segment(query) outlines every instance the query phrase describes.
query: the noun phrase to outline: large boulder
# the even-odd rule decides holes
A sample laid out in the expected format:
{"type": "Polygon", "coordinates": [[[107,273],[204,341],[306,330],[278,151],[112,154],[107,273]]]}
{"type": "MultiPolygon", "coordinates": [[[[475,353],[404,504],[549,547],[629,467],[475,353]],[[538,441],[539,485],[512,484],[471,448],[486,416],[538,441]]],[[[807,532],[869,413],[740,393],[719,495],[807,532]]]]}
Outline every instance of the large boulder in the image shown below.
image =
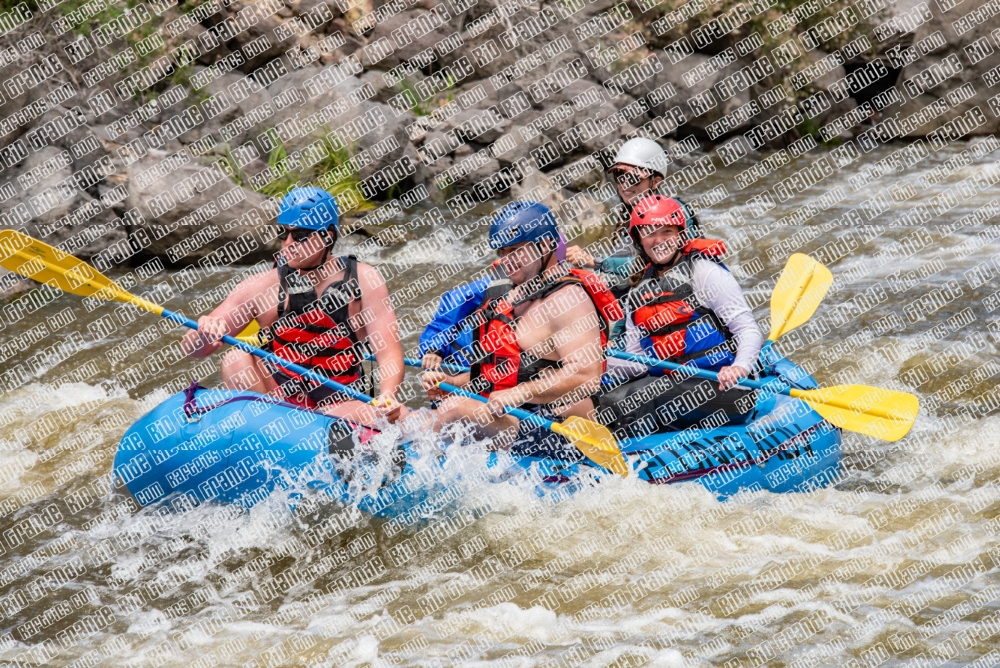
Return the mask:
{"type": "MultiPolygon", "coordinates": [[[[912,46],[902,49],[899,56],[905,64],[894,86],[905,102],[897,108],[901,135],[907,137],[923,137],[931,135],[936,144],[961,136],[995,134],[1000,131],[1000,104],[995,96],[1000,77],[995,69],[1000,59],[991,33],[1000,28],[1000,15],[995,15],[978,24],[969,15],[988,4],[991,0],[973,0],[957,4],[949,11],[941,12],[938,3],[928,3],[909,12],[910,20],[919,19],[922,9],[929,8],[931,16],[923,15],[927,20],[915,30],[912,46]]],[[[903,21],[898,15],[894,20],[903,21]]]]}
{"type": "MultiPolygon", "coordinates": [[[[388,18],[375,26],[373,33],[369,37],[369,48],[365,49],[366,56],[363,62],[367,66],[376,66],[382,69],[390,69],[410,60],[422,52],[434,46],[455,32],[449,23],[450,15],[442,6],[435,11],[416,9],[403,11],[388,18]]],[[[413,76],[414,80],[423,78],[423,74],[416,72],[413,76]]]]}
{"type": "MultiPolygon", "coordinates": [[[[21,86],[13,91],[10,87],[5,87],[0,96],[0,119],[4,120],[5,127],[0,138],[0,149],[7,147],[36,125],[39,114],[34,111],[44,104],[43,98],[53,87],[50,82],[36,86],[21,86]]],[[[7,62],[6,58],[0,59],[0,75],[0,81],[6,81],[23,71],[40,59],[39,54],[28,54],[12,62],[7,62]]]]}
{"type": "MultiPolygon", "coordinates": [[[[219,114],[206,119],[204,123],[180,137],[185,144],[211,133],[222,143],[218,150],[223,153],[226,148],[233,150],[254,139],[269,125],[273,116],[272,97],[268,89],[264,88],[251,89],[241,85],[246,78],[238,73],[227,73],[215,79],[205,89],[206,94],[217,100],[224,100],[224,104],[218,104],[219,114]],[[257,118],[263,122],[243,127],[243,123],[233,123],[242,118],[257,118]],[[237,92],[239,96],[233,96],[233,91],[237,92]]],[[[202,104],[202,110],[209,108],[202,104]]]]}
{"type": "Polygon", "coordinates": [[[525,140],[536,134],[557,145],[561,153],[550,165],[547,161],[551,156],[547,154],[540,164],[546,170],[562,164],[568,159],[601,150],[611,143],[626,136],[649,119],[639,106],[630,106],[636,99],[626,93],[609,94],[606,88],[586,79],[578,79],[560,90],[551,93],[543,100],[540,112],[527,112],[513,122],[535,128],[536,132],[529,132],[525,140]],[[560,137],[574,128],[576,132],[560,137]]]}
{"type": "Polygon", "coordinates": [[[280,247],[267,232],[272,220],[270,201],[265,196],[239,186],[209,160],[191,158],[185,153],[170,154],[154,150],[145,157],[130,165],[128,207],[138,209],[145,219],[142,229],[147,238],[142,239],[144,252],[164,258],[168,265],[185,265],[195,263],[214,253],[213,258],[223,264],[229,261],[250,262],[271,257],[280,247]]]}
{"type": "MultiPolygon", "coordinates": [[[[10,180],[0,185],[0,191],[16,192],[3,203],[4,220],[9,226],[24,227],[30,236],[41,239],[72,254],[88,258],[123,239],[125,232],[115,210],[125,195],[125,188],[120,189],[99,199],[80,186],[88,183],[79,181],[81,174],[74,178],[72,159],[58,147],[48,146],[30,154],[24,162],[10,174],[10,180]]],[[[103,172],[94,172],[94,176],[104,176],[103,172]]],[[[99,191],[95,188],[91,188],[96,195],[99,191]]]]}
{"type": "MultiPolygon", "coordinates": [[[[297,36],[294,31],[274,16],[260,17],[261,12],[256,4],[240,0],[233,0],[230,4],[203,21],[204,25],[209,28],[212,35],[204,38],[210,40],[209,44],[216,44],[219,49],[239,50],[244,57],[244,62],[238,66],[239,70],[248,73],[262,66],[292,48],[297,43],[297,36]],[[227,26],[237,26],[235,32],[221,25],[225,22],[227,26]],[[255,46],[246,48],[252,42],[255,46]]],[[[329,14],[329,10],[324,4],[323,8],[329,14]]]]}
{"type": "Polygon", "coordinates": [[[554,212],[560,220],[565,231],[574,239],[581,230],[600,228],[604,223],[603,217],[607,210],[606,205],[594,199],[587,193],[573,193],[562,187],[562,181],[559,174],[551,175],[535,170],[530,173],[518,184],[511,187],[511,197],[518,198],[530,196],[536,198],[554,212]]]}
{"type": "Polygon", "coordinates": [[[412,113],[399,111],[383,103],[367,100],[369,91],[358,77],[344,74],[353,70],[350,61],[325,68],[309,67],[294,71],[271,86],[269,92],[274,100],[287,99],[294,95],[302,102],[277,109],[269,121],[287,149],[302,148],[324,137],[331,138],[336,148],[355,158],[354,165],[360,178],[366,178],[401,159],[409,143],[407,129],[416,119],[412,113]]]}
{"type": "Polygon", "coordinates": [[[739,59],[720,67],[710,62],[712,57],[694,52],[676,64],[672,64],[665,58],[660,58],[664,70],[648,80],[646,87],[651,91],[669,84],[677,94],[653,108],[657,116],[675,106],[679,106],[687,120],[686,124],[699,138],[711,139],[747,129],[753,119],[740,116],[734,125],[727,125],[723,133],[720,126],[710,126],[751,101],[750,89],[729,91],[734,93],[724,99],[725,88],[715,85],[752,63],[744,59],[739,59]]]}

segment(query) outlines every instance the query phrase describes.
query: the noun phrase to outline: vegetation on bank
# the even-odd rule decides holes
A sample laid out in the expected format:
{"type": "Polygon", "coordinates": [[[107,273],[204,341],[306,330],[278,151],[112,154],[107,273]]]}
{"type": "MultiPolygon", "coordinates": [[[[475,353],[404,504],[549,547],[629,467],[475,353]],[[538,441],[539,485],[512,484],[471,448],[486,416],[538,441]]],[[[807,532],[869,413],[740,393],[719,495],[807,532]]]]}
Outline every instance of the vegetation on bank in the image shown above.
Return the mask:
{"type": "MultiPolygon", "coordinates": [[[[95,39],[95,30],[121,18],[140,5],[147,5],[141,0],[120,0],[116,2],[103,2],[99,0],[65,0],[53,4],[42,1],[47,11],[39,12],[38,0],[24,0],[45,30],[56,32],[52,23],[62,17],[87,17],[67,24],[68,31],[56,40],[67,45],[78,40],[89,48],[96,48],[99,61],[105,61],[117,54],[130,52],[136,56],[121,60],[128,62],[112,75],[115,81],[120,81],[175,50],[184,39],[180,36],[175,38],[159,33],[165,19],[154,14],[122,36],[112,36],[108,45],[106,39],[95,39]]],[[[270,196],[279,196],[298,185],[313,184],[326,188],[337,198],[343,209],[366,210],[375,207],[359,191],[360,177],[350,162],[352,147],[337,148],[326,136],[309,146],[313,151],[306,160],[289,160],[289,150],[271,128],[264,132],[272,147],[267,159],[270,180],[255,186],[227,149],[222,156],[216,156],[238,184],[270,196]]],[[[171,59],[170,73],[152,86],[136,93],[133,99],[137,105],[145,104],[173,85],[182,85],[190,91],[190,101],[197,103],[209,96],[204,89],[195,89],[189,80],[194,71],[194,60],[177,68],[171,59]]],[[[204,3],[183,0],[177,6],[178,11],[187,12],[204,3]]],[[[7,10],[19,4],[22,0],[0,0],[0,10],[7,10]]],[[[79,60],[85,68],[95,57],[89,53],[86,60],[79,60]]]]}
{"type": "Polygon", "coordinates": [[[311,144],[320,153],[307,156],[312,165],[303,165],[289,158],[289,151],[273,129],[269,128],[264,132],[273,147],[268,156],[267,165],[269,180],[265,183],[257,183],[245,173],[228,150],[222,158],[228,172],[237,184],[271,197],[279,198],[293,188],[306,185],[314,185],[325,189],[335,197],[342,212],[371,210],[377,206],[363,196],[360,189],[360,176],[351,162],[352,149],[346,146],[339,148],[326,136],[311,144]]]}

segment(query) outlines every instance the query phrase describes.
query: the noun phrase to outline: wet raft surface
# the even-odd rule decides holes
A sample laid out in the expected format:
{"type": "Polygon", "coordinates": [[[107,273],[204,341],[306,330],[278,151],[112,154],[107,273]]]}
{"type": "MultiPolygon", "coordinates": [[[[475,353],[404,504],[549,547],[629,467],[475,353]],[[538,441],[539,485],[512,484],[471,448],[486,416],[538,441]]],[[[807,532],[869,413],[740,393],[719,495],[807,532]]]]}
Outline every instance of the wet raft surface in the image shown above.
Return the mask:
{"type": "MultiPolygon", "coordinates": [[[[826,384],[857,382],[917,392],[924,409],[911,436],[893,446],[844,434],[847,477],[833,488],[795,495],[749,494],[721,503],[698,483],[656,486],[611,478],[555,503],[512,481],[493,484],[478,476],[487,456],[468,446],[445,473],[466,480],[395,520],[373,519],[316,494],[301,499],[293,517],[279,498],[245,512],[235,507],[201,506],[182,513],[137,512],[131,498],[107,494],[112,458],[127,425],[197,376],[208,386],[218,385],[217,358],[202,363],[170,357],[179,335],[164,324],[109,305],[90,310],[77,299],[37,292],[19,298],[20,325],[0,330],[4,366],[21,364],[35,375],[0,397],[0,630],[0,661],[53,666],[76,665],[359,665],[379,659],[404,665],[545,664],[639,665],[726,664],[842,665],[926,656],[938,663],[966,664],[995,650],[1000,527],[995,520],[1000,457],[994,389],[997,383],[996,282],[975,269],[998,252],[989,190],[981,190],[920,226],[890,226],[999,157],[994,152],[943,180],[926,177],[958,151],[941,151],[917,166],[855,190],[849,180],[865,166],[857,163],[758,219],[739,225],[725,213],[772,183],[767,179],[710,207],[706,222],[739,249],[734,262],[763,322],[771,280],[792,248],[823,259],[838,280],[812,325],[790,335],[782,351],[826,384]],[[874,188],[911,184],[916,194],[862,226],[821,227],[863,203],[874,188]],[[762,230],[836,186],[844,197],[809,220],[762,230]]],[[[437,289],[414,292],[399,308],[409,346],[414,344],[426,303],[486,263],[470,251],[482,236],[437,245],[434,226],[415,225],[395,244],[366,256],[382,266],[395,259],[416,262],[394,273],[390,286],[398,291],[444,264],[455,270],[437,289]]],[[[216,289],[239,276],[235,269],[187,287],[177,274],[136,275],[135,293],[155,289],[165,305],[196,316],[220,299],[216,289]]],[[[722,170],[705,182],[710,189],[733,179],[735,171],[722,170]]],[[[876,149],[865,162],[886,158],[891,150],[876,149]]]]}
{"type": "MultiPolygon", "coordinates": [[[[397,518],[434,495],[450,495],[449,483],[465,484],[463,479],[441,474],[448,456],[465,459],[465,449],[442,438],[433,448],[419,447],[429,439],[427,434],[413,432],[409,424],[384,434],[249,392],[205,389],[194,385],[169,398],[134,423],[124,434],[114,459],[115,485],[143,507],[159,505],[182,510],[208,502],[235,504],[250,509],[280,490],[293,510],[300,497],[318,492],[376,517],[397,518]]],[[[804,403],[784,396],[761,395],[748,425],[697,429],[618,441],[634,477],[654,485],[696,480],[722,498],[749,491],[806,492],[842,479],[840,430],[825,422],[804,403]]],[[[567,497],[583,486],[598,484],[611,473],[576,456],[573,460],[497,453],[488,457],[486,470],[473,472],[492,482],[511,480],[535,487],[538,496],[567,497]]]]}

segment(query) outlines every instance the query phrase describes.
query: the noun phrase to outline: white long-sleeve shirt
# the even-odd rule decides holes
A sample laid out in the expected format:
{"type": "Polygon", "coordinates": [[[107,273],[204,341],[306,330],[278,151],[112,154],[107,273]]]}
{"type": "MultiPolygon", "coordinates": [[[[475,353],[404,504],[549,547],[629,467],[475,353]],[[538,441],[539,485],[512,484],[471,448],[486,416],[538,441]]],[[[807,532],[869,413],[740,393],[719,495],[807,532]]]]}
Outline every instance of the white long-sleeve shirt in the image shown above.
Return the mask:
{"type": "MultiPolygon", "coordinates": [[[[749,369],[753,368],[763,344],[763,337],[741,288],[731,273],[713,261],[695,257],[692,261],[692,289],[699,303],[713,311],[732,333],[737,345],[734,364],[749,369]]],[[[641,338],[642,332],[634,321],[634,316],[626,300],[622,300],[626,315],[625,350],[630,353],[642,355],[641,338]]],[[[608,372],[623,377],[637,377],[647,372],[647,367],[636,363],[609,357],[607,361],[608,372]]]]}

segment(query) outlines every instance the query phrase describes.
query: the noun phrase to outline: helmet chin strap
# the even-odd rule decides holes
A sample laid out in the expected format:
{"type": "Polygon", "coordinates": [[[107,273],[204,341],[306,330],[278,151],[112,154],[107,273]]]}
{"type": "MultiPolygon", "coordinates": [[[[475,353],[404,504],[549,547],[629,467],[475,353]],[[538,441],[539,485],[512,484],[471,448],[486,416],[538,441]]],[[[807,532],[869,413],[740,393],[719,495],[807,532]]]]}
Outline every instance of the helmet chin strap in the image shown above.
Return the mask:
{"type": "MultiPolygon", "coordinates": [[[[552,247],[546,254],[541,264],[540,270],[531,278],[524,282],[527,284],[537,279],[540,279],[547,269],[547,266],[555,255],[556,249],[552,247]]],[[[543,290],[546,286],[546,280],[538,280],[538,286],[528,295],[522,298],[520,303],[531,301],[534,296],[543,290]]],[[[535,241],[536,248],[539,248],[539,242],[535,241]]]]}
{"type": "MultiPolygon", "coordinates": [[[[553,258],[557,249],[553,246],[547,253],[542,263],[539,271],[539,275],[544,274],[547,269],[547,266],[553,258]]],[[[538,245],[536,241],[536,247],[538,245]]]]}
{"type": "Polygon", "coordinates": [[[674,252],[668,261],[664,263],[658,263],[651,260],[651,264],[658,270],[672,267],[676,262],[679,258],[681,254],[681,247],[677,247],[674,252]]]}

